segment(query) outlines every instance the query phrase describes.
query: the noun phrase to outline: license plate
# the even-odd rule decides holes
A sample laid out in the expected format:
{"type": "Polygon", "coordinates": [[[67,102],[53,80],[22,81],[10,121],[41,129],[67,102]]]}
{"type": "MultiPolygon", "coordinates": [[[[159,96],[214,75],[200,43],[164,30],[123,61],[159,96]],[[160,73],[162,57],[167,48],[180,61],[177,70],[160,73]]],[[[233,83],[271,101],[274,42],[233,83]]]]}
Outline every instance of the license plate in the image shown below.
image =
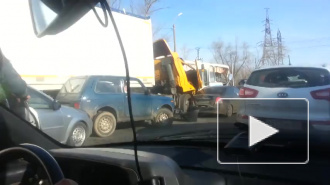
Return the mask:
{"type": "Polygon", "coordinates": [[[271,120],[267,119],[269,120],[265,120],[265,124],[266,123],[273,127],[277,129],[286,130],[302,130],[302,122],[293,120],[279,120],[269,119],[271,120]]]}

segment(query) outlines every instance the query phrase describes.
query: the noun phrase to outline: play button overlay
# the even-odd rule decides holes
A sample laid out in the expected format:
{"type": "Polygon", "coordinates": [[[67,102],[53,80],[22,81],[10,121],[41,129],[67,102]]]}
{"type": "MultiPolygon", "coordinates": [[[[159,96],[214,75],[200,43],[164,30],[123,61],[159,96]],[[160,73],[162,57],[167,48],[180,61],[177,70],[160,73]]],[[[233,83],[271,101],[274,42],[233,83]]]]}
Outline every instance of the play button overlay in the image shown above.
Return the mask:
{"type": "Polygon", "coordinates": [[[309,132],[310,128],[309,123],[309,101],[303,98],[221,98],[222,102],[217,102],[217,108],[218,112],[217,121],[217,162],[220,164],[305,164],[309,162],[309,132]],[[232,105],[235,111],[235,105],[239,105],[231,118],[226,117],[221,115],[228,105],[232,105]]]}
{"type": "Polygon", "coordinates": [[[249,147],[250,147],[258,143],[279,132],[280,131],[268,125],[257,119],[252,116],[249,116],[249,121],[250,125],[249,130],[249,147]]]}

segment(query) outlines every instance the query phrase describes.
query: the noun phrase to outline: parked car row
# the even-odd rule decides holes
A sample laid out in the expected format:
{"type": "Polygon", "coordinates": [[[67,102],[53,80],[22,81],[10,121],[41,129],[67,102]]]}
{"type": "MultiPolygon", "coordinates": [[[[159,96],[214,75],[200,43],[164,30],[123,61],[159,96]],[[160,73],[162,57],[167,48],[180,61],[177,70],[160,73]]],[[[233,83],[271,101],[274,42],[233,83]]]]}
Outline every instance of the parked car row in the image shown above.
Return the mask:
{"type": "MultiPolygon", "coordinates": [[[[128,106],[126,81],[126,77],[108,76],[81,76],[71,78],[65,83],[55,99],[45,94],[30,87],[28,90],[31,97],[28,102],[30,107],[32,124],[36,126],[51,137],[61,142],[74,146],[81,146],[84,142],[93,132],[100,137],[107,137],[111,135],[115,132],[117,124],[122,122],[126,122],[130,120],[128,106]]],[[[150,120],[153,126],[170,126],[173,121],[174,102],[172,98],[168,97],[151,94],[140,80],[136,78],[131,78],[130,82],[131,86],[131,99],[133,115],[135,121],[150,120]]]]}
{"type": "MultiPolygon", "coordinates": [[[[330,74],[329,69],[314,67],[297,67],[288,66],[284,67],[272,67],[253,71],[247,80],[241,81],[240,87],[228,86],[216,86],[206,87],[199,91],[194,97],[200,113],[217,113],[230,117],[237,112],[236,118],[239,128],[243,125],[248,126],[248,116],[253,116],[261,120],[272,120],[276,122],[281,121],[282,127],[299,128],[306,123],[307,118],[303,108],[306,102],[281,102],[277,100],[272,102],[258,101],[258,108],[250,101],[228,100],[227,98],[274,98],[306,98],[309,103],[309,119],[314,128],[324,130],[330,130],[330,74]]],[[[81,76],[70,78],[63,86],[55,100],[47,95],[29,87],[29,93],[31,97],[28,103],[35,118],[33,124],[58,141],[75,146],[81,146],[88,137],[93,133],[100,137],[108,137],[114,133],[118,123],[130,121],[129,116],[126,81],[126,77],[110,76],[81,76]]],[[[130,78],[131,90],[131,99],[134,121],[150,120],[153,126],[169,126],[173,123],[174,101],[169,97],[151,94],[140,80],[136,78],[130,78]]]]}

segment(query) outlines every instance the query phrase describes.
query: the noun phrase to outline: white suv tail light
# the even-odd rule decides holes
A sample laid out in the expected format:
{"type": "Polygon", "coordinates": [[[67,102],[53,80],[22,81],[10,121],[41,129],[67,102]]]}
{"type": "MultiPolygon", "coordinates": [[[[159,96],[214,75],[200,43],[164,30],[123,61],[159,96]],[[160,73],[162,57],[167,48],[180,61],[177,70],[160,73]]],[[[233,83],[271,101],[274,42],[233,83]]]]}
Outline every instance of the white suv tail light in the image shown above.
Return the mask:
{"type": "Polygon", "coordinates": [[[319,90],[318,90],[310,92],[311,96],[315,99],[326,100],[330,101],[330,88],[325,89],[319,90]]]}
{"type": "Polygon", "coordinates": [[[257,90],[245,87],[244,87],[240,89],[239,93],[239,97],[244,98],[254,98],[258,95],[258,91],[257,90]]]}

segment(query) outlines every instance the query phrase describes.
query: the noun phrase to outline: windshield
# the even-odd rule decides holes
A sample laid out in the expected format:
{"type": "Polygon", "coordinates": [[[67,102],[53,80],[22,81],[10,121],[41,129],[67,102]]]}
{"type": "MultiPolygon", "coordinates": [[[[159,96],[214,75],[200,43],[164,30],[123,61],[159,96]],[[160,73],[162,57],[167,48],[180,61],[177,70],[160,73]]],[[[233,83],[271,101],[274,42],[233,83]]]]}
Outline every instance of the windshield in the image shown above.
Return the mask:
{"type": "MultiPolygon", "coordinates": [[[[306,128],[308,120],[312,130],[330,131],[330,111],[329,50],[330,40],[328,22],[330,18],[329,3],[325,1],[316,3],[312,1],[289,1],[285,6],[275,1],[242,1],[238,2],[226,1],[156,1],[149,6],[143,1],[120,0],[110,2],[127,57],[130,78],[132,111],[138,141],[154,141],[159,142],[174,134],[180,139],[188,141],[207,135],[217,135],[218,126],[221,143],[225,144],[249,126],[249,116],[259,115],[255,119],[269,122],[273,127],[296,129],[306,128]],[[245,102],[245,98],[258,99],[269,98],[306,99],[309,103],[309,120],[305,116],[298,116],[301,112],[306,113],[304,103],[288,103],[282,106],[270,103],[258,103],[245,102]],[[199,69],[199,77],[196,70],[185,71],[180,58],[184,61],[201,61],[214,66],[199,69]],[[223,99],[226,92],[226,97],[238,99],[234,101],[223,99]],[[180,134],[194,136],[180,138],[180,134]],[[227,67],[214,67],[218,65],[227,67]],[[201,88],[198,83],[203,83],[201,88]]],[[[35,33],[28,1],[18,1],[7,0],[0,3],[0,49],[23,81],[37,91],[29,92],[29,105],[36,110],[41,130],[63,144],[75,146],[95,146],[103,144],[125,143],[133,141],[128,102],[125,64],[119,43],[110,19],[107,28],[99,22],[105,22],[103,11],[100,5],[94,7],[101,20],[98,20],[92,9],[74,24],[58,34],[51,34],[38,38],[35,33]],[[84,133],[80,141],[71,141],[82,127],[84,133]]],[[[207,137],[204,142],[217,143],[216,137],[207,137]]],[[[9,86],[3,85],[6,92],[9,86]]]]}

